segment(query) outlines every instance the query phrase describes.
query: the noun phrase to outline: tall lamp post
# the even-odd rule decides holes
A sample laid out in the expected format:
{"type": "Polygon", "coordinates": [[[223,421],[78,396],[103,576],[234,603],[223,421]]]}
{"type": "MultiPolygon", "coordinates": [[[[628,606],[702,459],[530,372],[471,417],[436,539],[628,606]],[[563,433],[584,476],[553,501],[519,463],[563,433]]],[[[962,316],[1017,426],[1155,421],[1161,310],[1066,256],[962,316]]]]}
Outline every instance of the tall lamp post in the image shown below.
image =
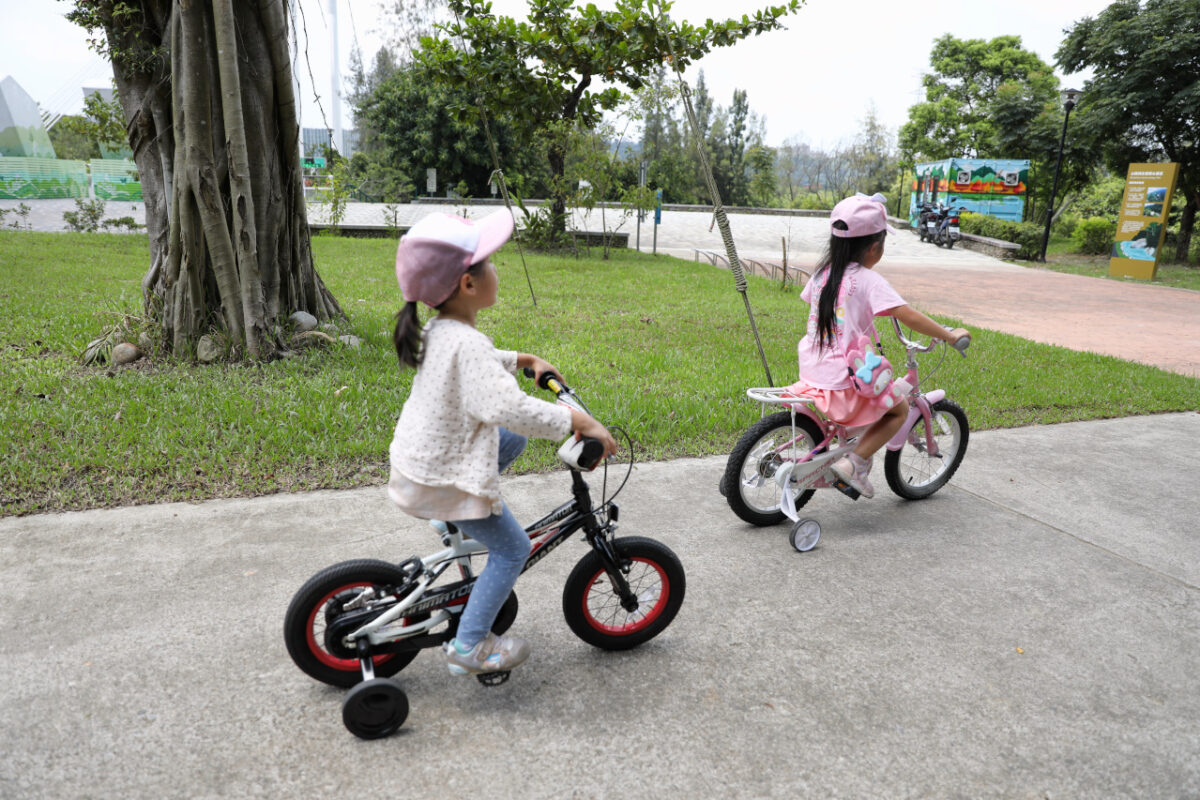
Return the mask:
{"type": "Polygon", "coordinates": [[[1065,111],[1063,128],[1061,137],[1053,183],[1048,205],[1043,241],[1041,251],[1041,261],[1045,263],[1051,226],[1053,219],[1053,211],[1064,153],[1066,132],[1070,114],[1082,93],[1079,89],[1065,89],[1060,93],[1063,101],[1063,107],[1065,111]]]}

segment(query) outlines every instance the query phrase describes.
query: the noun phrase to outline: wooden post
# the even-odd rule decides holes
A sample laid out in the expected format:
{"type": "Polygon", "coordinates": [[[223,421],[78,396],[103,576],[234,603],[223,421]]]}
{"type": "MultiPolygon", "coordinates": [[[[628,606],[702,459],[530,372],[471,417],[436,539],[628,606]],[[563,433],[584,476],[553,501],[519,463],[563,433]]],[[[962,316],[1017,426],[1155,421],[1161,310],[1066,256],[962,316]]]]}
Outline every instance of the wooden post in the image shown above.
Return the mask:
{"type": "Polygon", "coordinates": [[[781,237],[782,253],[783,253],[782,262],[782,276],[781,289],[786,288],[788,276],[787,243],[786,237],[781,237]]]}

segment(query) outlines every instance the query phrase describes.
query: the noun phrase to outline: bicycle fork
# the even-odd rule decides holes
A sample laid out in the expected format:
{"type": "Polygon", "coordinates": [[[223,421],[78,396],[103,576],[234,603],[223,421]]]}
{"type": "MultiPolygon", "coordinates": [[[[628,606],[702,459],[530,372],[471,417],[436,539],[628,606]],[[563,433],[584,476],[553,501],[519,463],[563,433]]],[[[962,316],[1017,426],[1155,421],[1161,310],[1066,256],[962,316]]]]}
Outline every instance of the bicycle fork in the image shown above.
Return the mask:
{"type": "Polygon", "coordinates": [[[591,511],[590,492],[579,471],[572,470],[573,492],[579,512],[588,514],[584,527],[585,538],[599,555],[613,589],[625,611],[632,613],[638,609],[639,603],[638,597],[631,589],[625,576],[631,567],[630,562],[619,557],[612,544],[612,535],[618,527],[619,509],[615,503],[608,503],[608,522],[603,527],[598,523],[596,512],[591,511]]]}
{"type": "Polygon", "coordinates": [[[914,426],[919,418],[924,421],[926,453],[933,457],[942,458],[934,435],[933,423],[931,407],[945,397],[945,390],[937,389],[926,394],[910,395],[910,408],[905,422],[893,437],[886,443],[886,449],[892,451],[901,449],[905,445],[914,426]]]}

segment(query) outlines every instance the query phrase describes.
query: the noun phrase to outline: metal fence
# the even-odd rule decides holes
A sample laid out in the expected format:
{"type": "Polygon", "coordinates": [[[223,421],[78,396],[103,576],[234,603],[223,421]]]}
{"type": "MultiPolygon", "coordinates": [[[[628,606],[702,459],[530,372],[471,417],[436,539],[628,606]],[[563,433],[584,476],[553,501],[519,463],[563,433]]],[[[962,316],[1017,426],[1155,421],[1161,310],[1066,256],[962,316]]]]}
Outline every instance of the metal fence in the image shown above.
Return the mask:
{"type": "MultiPolygon", "coordinates": [[[[793,265],[784,266],[779,263],[739,257],[744,271],[748,274],[755,275],[778,281],[784,280],[784,273],[786,269],[787,281],[799,286],[804,285],[811,276],[811,272],[793,265]]],[[[728,270],[730,266],[727,256],[715,251],[699,249],[694,249],[694,260],[698,261],[702,258],[712,265],[728,270]]]]}

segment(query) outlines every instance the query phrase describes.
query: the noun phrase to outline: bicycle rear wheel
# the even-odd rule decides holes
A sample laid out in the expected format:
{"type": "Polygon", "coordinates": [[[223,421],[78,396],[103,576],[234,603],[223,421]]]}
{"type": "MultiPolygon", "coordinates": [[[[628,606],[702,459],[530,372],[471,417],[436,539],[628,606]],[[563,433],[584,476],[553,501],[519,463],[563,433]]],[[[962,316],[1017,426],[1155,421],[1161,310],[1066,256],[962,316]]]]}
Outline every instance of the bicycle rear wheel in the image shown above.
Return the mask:
{"type": "Polygon", "coordinates": [[[884,463],[885,475],[889,486],[895,494],[903,498],[913,500],[931,496],[949,481],[962,462],[969,439],[968,421],[963,409],[951,401],[943,399],[931,406],[930,426],[938,451],[937,457],[928,453],[925,421],[921,417],[915,423],[901,449],[887,452],[884,463]]]}
{"type": "MultiPolygon", "coordinates": [[[[792,412],[783,411],[766,416],[744,433],[731,452],[722,481],[728,503],[738,518],[757,526],[777,525],[787,517],[780,508],[782,489],[774,480],[775,474],[787,461],[802,458],[817,446],[824,438],[817,424],[807,416],[796,414],[794,429],[792,412]]],[[[798,510],[812,497],[814,489],[799,493],[794,504],[798,510]]]]}
{"type": "MultiPolygon", "coordinates": [[[[328,625],[344,611],[344,605],[355,599],[365,590],[374,589],[378,596],[388,596],[410,578],[403,570],[388,562],[364,559],[339,563],[317,573],[296,593],[285,615],[284,638],[290,656],[299,668],[314,679],[333,686],[348,688],[362,681],[360,665],[356,653],[343,643],[332,640],[327,634],[328,625]]],[[[373,658],[375,675],[380,678],[394,676],[416,657],[418,650],[377,655],[373,658]]]]}

